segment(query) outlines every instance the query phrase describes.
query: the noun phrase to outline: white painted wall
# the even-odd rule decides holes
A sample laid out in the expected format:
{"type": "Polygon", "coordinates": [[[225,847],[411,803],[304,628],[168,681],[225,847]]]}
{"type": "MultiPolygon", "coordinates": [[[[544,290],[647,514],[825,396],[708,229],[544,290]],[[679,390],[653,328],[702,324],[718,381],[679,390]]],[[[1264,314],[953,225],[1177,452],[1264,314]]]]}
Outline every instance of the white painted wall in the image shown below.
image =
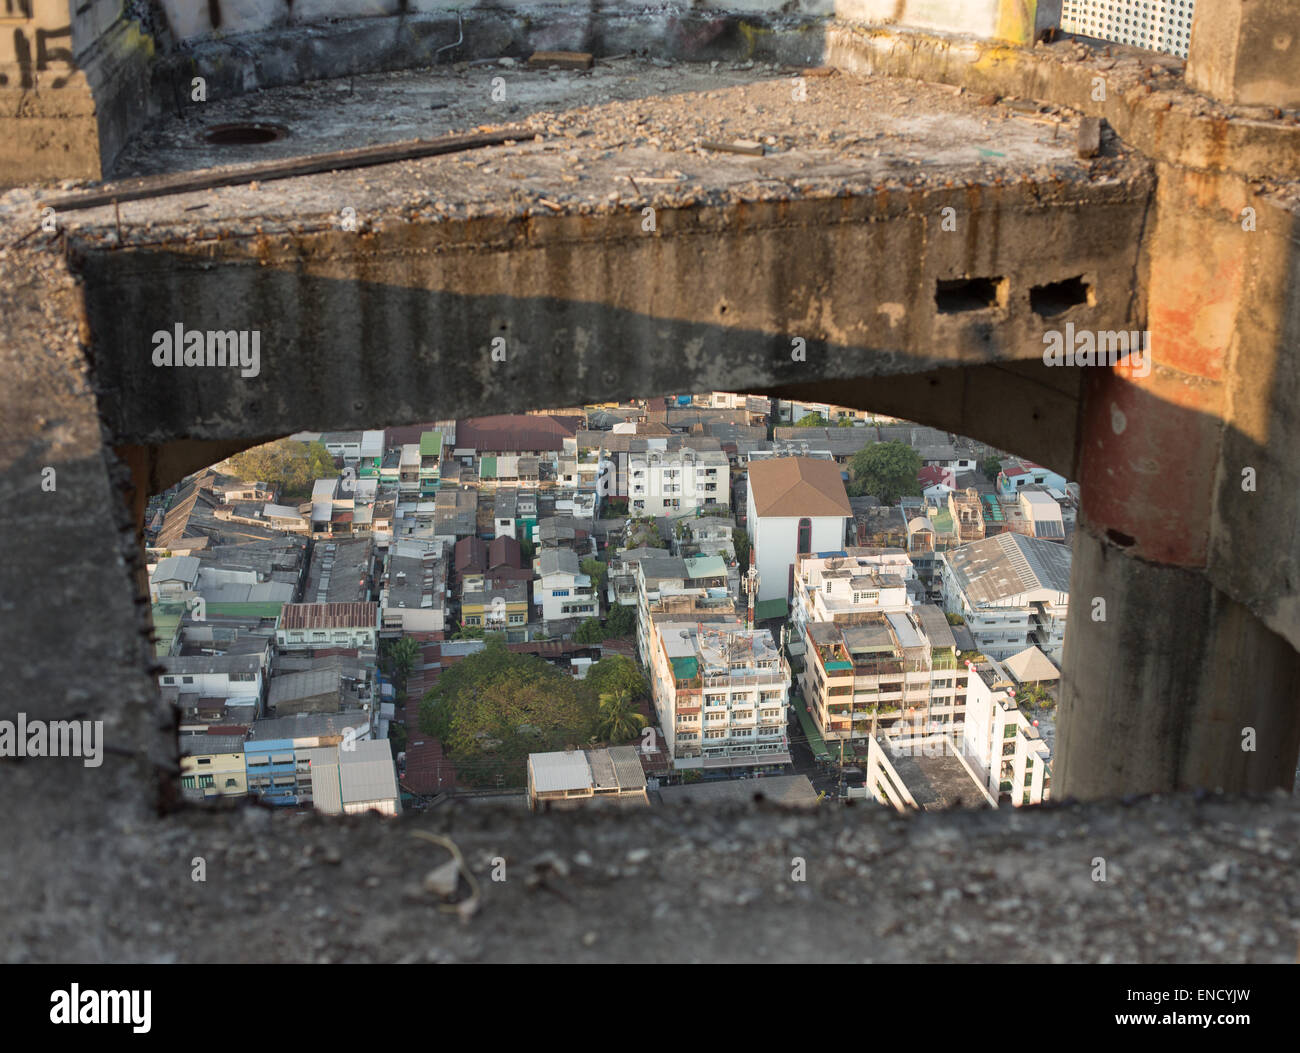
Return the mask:
{"type": "MultiPolygon", "coordinates": [[[[747,481],[747,524],[760,577],[758,602],[779,598],[787,598],[790,578],[790,568],[794,564],[797,552],[799,518],[759,517],[755,514],[752,490],[747,481]]],[[[838,551],[844,548],[845,517],[811,517],[811,552],[838,551]]]]}

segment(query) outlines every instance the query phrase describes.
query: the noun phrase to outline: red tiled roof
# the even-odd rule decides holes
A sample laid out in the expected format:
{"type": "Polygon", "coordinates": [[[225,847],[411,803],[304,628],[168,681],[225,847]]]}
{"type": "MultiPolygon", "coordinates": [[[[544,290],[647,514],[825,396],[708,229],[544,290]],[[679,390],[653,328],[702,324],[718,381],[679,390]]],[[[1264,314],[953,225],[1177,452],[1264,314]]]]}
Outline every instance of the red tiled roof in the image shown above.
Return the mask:
{"type": "Polygon", "coordinates": [[[398,446],[419,443],[423,433],[437,429],[434,422],[429,423],[390,427],[385,430],[385,450],[398,446]]]}
{"type": "Polygon", "coordinates": [[[930,466],[921,469],[918,473],[917,478],[923,487],[927,487],[947,482],[948,478],[945,470],[937,466],[930,466]]]}
{"type": "Polygon", "coordinates": [[[534,450],[559,451],[563,449],[564,439],[576,436],[577,430],[586,423],[581,417],[526,415],[498,415],[457,421],[456,446],[460,448],[472,448],[478,451],[491,451],[518,452],[534,450]]]}
{"type": "Polygon", "coordinates": [[[835,462],[802,457],[788,457],[750,462],[748,467],[749,485],[752,492],[757,517],[851,517],[852,512],[842,479],[840,467],[835,462]]]}
{"type": "Polygon", "coordinates": [[[518,541],[508,536],[502,536],[494,539],[490,544],[487,564],[488,568],[497,568],[506,567],[518,569],[522,566],[522,552],[518,541]]]}
{"type": "Polygon", "coordinates": [[[480,571],[487,569],[488,547],[486,542],[475,536],[468,536],[457,541],[454,548],[454,566],[458,574],[467,570],[480,571]]]}

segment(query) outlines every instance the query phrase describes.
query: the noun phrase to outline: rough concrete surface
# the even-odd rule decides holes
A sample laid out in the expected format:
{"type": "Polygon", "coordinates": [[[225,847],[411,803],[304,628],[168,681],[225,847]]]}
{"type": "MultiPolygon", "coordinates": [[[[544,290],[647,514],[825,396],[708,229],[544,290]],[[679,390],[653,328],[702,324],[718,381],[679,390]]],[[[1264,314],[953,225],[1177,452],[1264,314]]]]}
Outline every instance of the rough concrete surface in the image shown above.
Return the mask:
{"type": "MultiPolygon", "coordinates": [[[[1130,329],[1135,258],[1151,188],[1149,167],[1112,139],[1105,157],[1085,162],[1075,157],[1070,115],[1031,105],[1015,110],[947,90],[875,78],[810,76],[618,60],[589,74],[516,72],[515,144],[365,169],[217,189],[62,213],[75,267],[86,276],[89,313],[97,354],[102,411],[120,443],[268,435],[289,426],[351,427],[442,412],[461,414],[665,391],[684,384],[741,387],[810,377],[849,377],[909,372],[935,365],[1041,358],[1044,317],[1030,307],[1032,286],[1081,276],[1090,294],[1067,315],[1078,325],[1130,329]],[[264,367],[258,376],[153,367],[150,336],[179,322],[191,327],[259,330],[264,367]],[[938,301],[939,282],[987,277],[998,289],[995,301],[949,310],[938,301]],[[323,359],[336,364],[336,383],[303,399],[303,378],[322,374],[323,359]],[[764,157],[711,149],[738,140],[760,143],[764,157]],[[683,349],[678,361],[635,352],[651,345],[683,349]],[[507,361],[493,365],[491,340],[507,340],[507,361]],[[357,232],[341,230],[343,209],[355,210],[357,232]]],[[[384,76],[270,92],[251,110],[248,98],[213,107],[208,124],[259,115],[290,128],[290,137],[266,147],[275,156],[407,135],[423,127],[427,98],[453,99],[456,113],[438,119],[437,132],[501,126],[491,95],[500,68],[451,74],[384,76]]],[[[153,172],[183,170],[213,160],[192,122],[164,123],[132,156],[153,172]]],[[[14,191],[3,202],[15,225],[41,207],[28,191],[14,191]]]]}
{"type": "MultiPolygon", "coordinates": [[[[1061,751],[1080,720],[1105,721],[1120,706],[1152,740],[1113,738],[1076,753],[1104,795],[1149,760],[1168,782],[1242,777],[1221,741],[1244,711],[1272,730],[1274,769],[1294,728],[1293,661],[1253,618],[1296,631],[1284,475],[1267,480],[1265,507],[1190,502],[1176,475],[1206,461],[1226,488],[1240,462],[1270,465],[1293,445],[1296,213],[1300,128],[1293,113],[1212,100],[1185,87],[1178,62],[1064,42],[1038,49],[829,22],[804,38],[803,54],[825,56],[840,72],[806,77],[797,101],[793,45],[745,69],[619,59],[581,76],[455,65],[235,96],[249,87],[339,73],[387,23],[261,39],[214,41],[151,68],[154,108],[196,69],[218,70],[203,121],[277,118],[292,134],[262,151],[221,151],[231,162],[489,125],[519,126],[518,141],[481,152],[64,213],[52,237],[37,227],[47,189],[21,188],[1,199],[0,481],[7,559],[0,562],[0,621],[9,655],[4,714],[104,720],[110,751],[101,769],[54,761],[0,762],[1,950],[9,961],[620,960],[1296,961],[1300,811],[1291,797],[1192,797],[901,817],[879,810],[536,816],[454,805],[394,822],[233,811],[163,813],[175,796],[174,716],[160,710],[129,490],[172,483],[186,457],[307,427],[359,427],[682,389],[831,385],[866,406],[874,377],[890,378],[894,412],[972,422],[966,433],[987,439],[996,428],[970,406],[1016,398],[1002,445],[1034,457],[1047,419],[1060,429],[1051,456],[1085,463],[1103,522],[1077,532],[1112,569],[1075,587],[1109,584],[1134,607],[1112,626],[1072,621],[1069,647],[1090,659],[1088,706],[1062,702],[1061,751]],[[1027,307],[1030,286],[1083,274],[1096,299],[1061,316],[1104,329],[1145,321],[1152,278],[1224,309],[1161,323],[1186,335],[1147,387],[1036,377],[1028,362],[1044,324],[1027,307]],[[192,328],[264,328],[264,373],[252,383],[151,367],[151,331],[181,321],[192,328]],[[422,884],[447,853],[407,834],[440,830],[466,852],[483,898],[467,923],[441,910],[422,884]],[[935,282],[975,276],[1005,279],[996,303],[952,315],[938,309],[935,282]],[[1138,573],[1123,547],[1162,521],[1181,564],[1138,573]],[[1141,659],[1160,594],[1146,582],[1195,578],[1167,614],[1166,649],[1141,659]],[[1075,158],[1073,129],[1083,113],[1109,122],[1096,162],[1075,158]],[[1213,543],[1274,583],[1191,565],[1213,543]],[[1245,204],[1260,206],[1259,247],[1233,244],[1245,204]],[[1162,483],[1124,494],[1106,484],[1120,465],[1162,483]],[[704,140],[759,142],[763,157],[711,150],[704,140]],[[501,333],[513,355],[494,372],[488,341],[501,333]],[[142,466],[133,479],[111,451],[132,444],[142,466]],[[1159,438],[1158,461],[1125,445],[1145,433],[1159,438]],[[1252,684],[1224,718],[1214,700],[1252,684]],[[790,359],[790,337],[808,336],[807,362],[790,359]],[[956,210],[958,232],[939,227],[944,206],[956,210]],[[357,210],[358,231],[340,228],[343,207],[357,210]],[[790,880],[795,856],[807,862],[808,882],[790,880]],[[489,880],[495,858],[506,860],[507,882],[489,880]],[[1172,684],[1158,682],[1169,666],[1191,669],[1172,684]]],[[[131,148],[133,172],[179,171],[214,161],[183,107],[131,148]]],[[[736,19],[698,20],[673,37],[662,13],[641,32],[667,40],[663,56],[733,57],[749,32],[736,19]]],[[[516,46],[510,15],[474,44],[480,53],[516,46]]],[[[102,116],[100,133],[120,139],[135,127],[120,108],[102,116]]],[[[384,53],[412,56],[436,42],[428,36],[384,53]]]]}
{"type": "MultiPolygon", "coordinates": [[[[255,808],[154,820],[65,821],[52,831],[26,824],[5,841],[7,894],[0,909],[4,959],[13,962],[64,960],[161,962],[892,962],[1295,962],[1300,938],[1300,805],[1280,796],[1251,800],[1168,798],[1121,804],[921,814],[907,820],[881,807],[823,808],[809,815],[762,806],[608,814],[521,815],[516,809],[446,806],[425,816],[328,820],[255,808]],[[482,892],[477,911],[465,921],[424,886],[425,876],[452,858],[446,849],[409,836],[416,829],[449,837],[463,854],[482,892]],[[796,858],[805,860],[807,881],[792,880],[796,858]],[[490,878],[496,859],[504,861],[504,882],[490,878]],[[206,881],[191,879],[198,858],[206,865],[206,881]],[[1104,859],[1105,882],[1092,880],[1104,859]]],[[[462,878],[455,901],[470,900],[473,888],[462,878]]]]}

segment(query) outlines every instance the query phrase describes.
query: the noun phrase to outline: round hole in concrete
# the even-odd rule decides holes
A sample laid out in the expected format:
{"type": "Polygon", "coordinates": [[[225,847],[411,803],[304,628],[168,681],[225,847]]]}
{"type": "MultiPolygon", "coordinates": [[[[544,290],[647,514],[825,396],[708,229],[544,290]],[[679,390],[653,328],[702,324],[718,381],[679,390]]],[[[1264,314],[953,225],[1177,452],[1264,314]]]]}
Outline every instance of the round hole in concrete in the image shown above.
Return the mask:
{"type": "Polygon", "coordinates": [[[258,145],[281,139],[288,135],[288,129],[280,125],[257,122],[239,122],[215,125],[201,133],[200,138],[209,144],[223,146],[258,145]]]}

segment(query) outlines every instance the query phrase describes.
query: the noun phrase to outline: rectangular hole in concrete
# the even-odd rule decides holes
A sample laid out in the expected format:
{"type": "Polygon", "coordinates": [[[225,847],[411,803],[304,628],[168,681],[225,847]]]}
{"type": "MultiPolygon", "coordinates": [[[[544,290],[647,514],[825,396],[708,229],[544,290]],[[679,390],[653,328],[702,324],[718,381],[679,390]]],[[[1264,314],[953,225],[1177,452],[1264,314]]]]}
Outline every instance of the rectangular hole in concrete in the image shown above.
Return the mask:
{"type": "Polygon", "coordinates": [[[1004,283],[1003,277],[980,277],[982,278],[938,279],[935,295],[935,300],[939,313],[959,313],[986,309],[998,306],[1000,289],[1004,283]]]}
{"type": "Polygon", "coordinates": [[[1032,310],[1041,317],[1050,317],[1061,314],[1075,306],[1089,303],[1090,288],[1080,275],[1062,281],[1031,287],[1030,300],[1032,310]]]}

